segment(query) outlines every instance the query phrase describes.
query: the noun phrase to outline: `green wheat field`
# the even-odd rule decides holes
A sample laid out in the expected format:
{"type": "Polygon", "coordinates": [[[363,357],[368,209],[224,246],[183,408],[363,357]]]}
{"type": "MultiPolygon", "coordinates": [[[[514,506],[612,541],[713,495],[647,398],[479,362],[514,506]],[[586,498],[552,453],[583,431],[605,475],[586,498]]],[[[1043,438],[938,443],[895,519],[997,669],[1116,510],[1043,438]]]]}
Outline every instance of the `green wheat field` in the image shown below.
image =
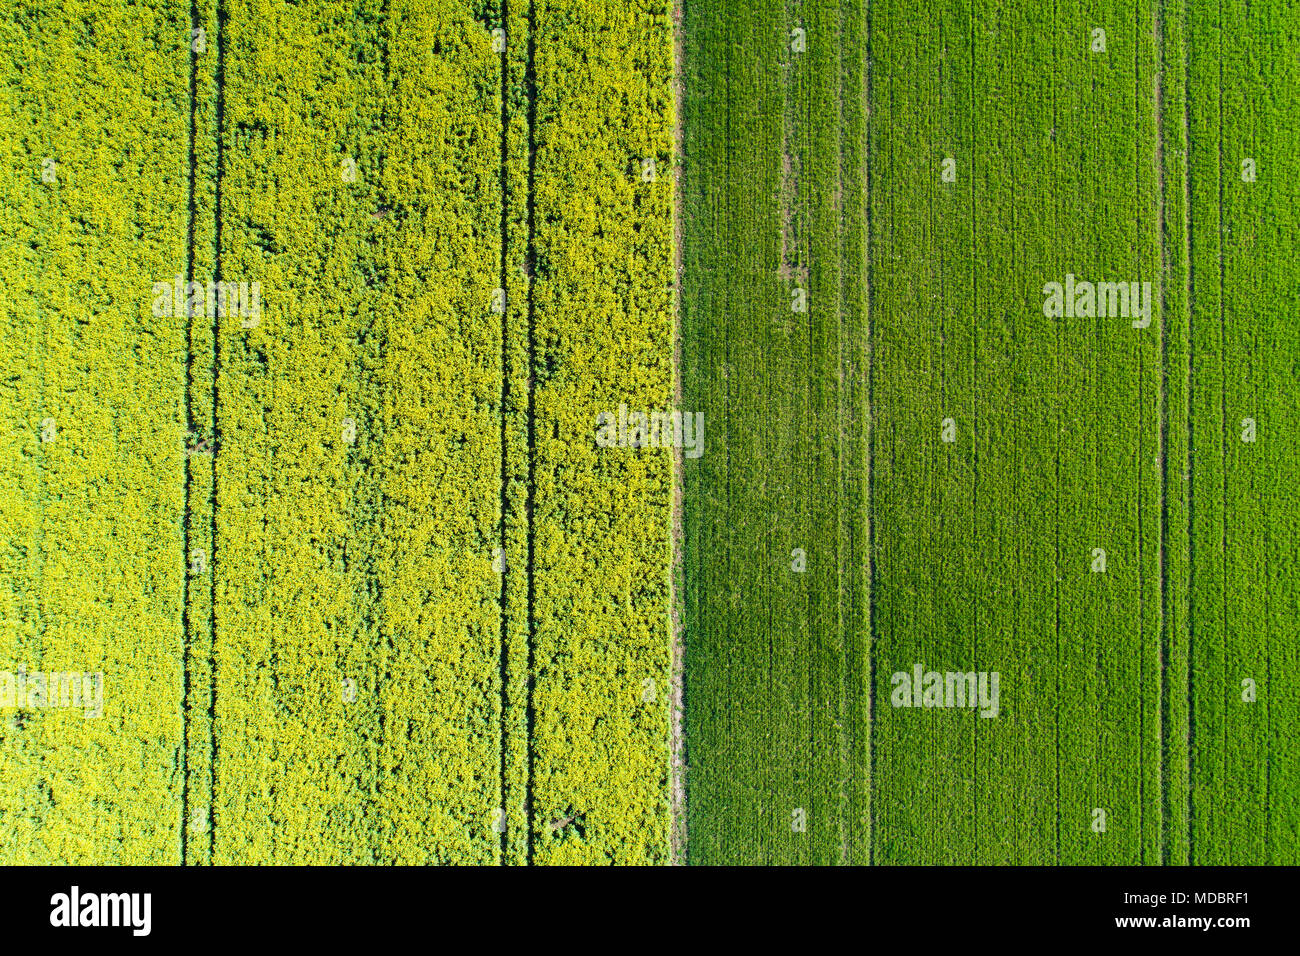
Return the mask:
{"type": "Polygon", "coordinates": [[[0,24],[0,864],[1300,864],[1300,4],[1290,0],[937,0],[9,0],[0,24]]]}

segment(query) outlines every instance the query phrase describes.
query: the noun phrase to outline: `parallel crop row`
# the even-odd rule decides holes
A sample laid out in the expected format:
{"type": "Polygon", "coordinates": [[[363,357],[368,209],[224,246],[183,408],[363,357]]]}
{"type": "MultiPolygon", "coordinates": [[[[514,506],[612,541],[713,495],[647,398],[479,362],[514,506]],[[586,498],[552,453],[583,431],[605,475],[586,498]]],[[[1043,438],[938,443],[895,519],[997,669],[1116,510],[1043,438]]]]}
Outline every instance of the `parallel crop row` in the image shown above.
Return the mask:
{"type": "Polygon", "coordinates": [[[1296,391],[1300,354],[1295,332],[1297,211],[1300,206],[1300,168],[1292,117],[1300,104],[1300,73],[1296,68],[1300,12],[1282,7],[1228,2],[1212,13],[1187,5],[1189,174],[1192,187],[1190,223],[1190,357],[1186,373],[1190,400],[1189,483],[1192,496],[1188,713],[1190,798],[1186,810],[1190,860],[1197,864],[1295,864],[1300,853],[1300,764],[1296,626],[1300,557],[1295,493],[1300,412],[1296,391]]]}
{"type": "Polygon", "coordinates": [[[665,862],[668,855],[672,620],[669,615],[673,448],[601,447],[596,441],[599,414],[672,411],[674,340],[672,315],[674,162],[673,34],[668,6],[662,3],[580,4],[538,0],[529,12],[533,119],[531,250],[525,265],[530,282],[523,323],[530,337],[532,492],[531,762],[532,858],[535,863],[665,862]]]}
{"type": "Polygon", "coordinates": [[[710,454],[685,473],[687,770],[690,856],[699,862],[866,862],[869,848],[868,652],[867,391],[865,248],[866,62],[863,3],[810,2],[779,5],[687,4],[685,254],[683,385],[686,405],[707,408],[714,424],[710,454]]]}
{"type": "Polygon", "coordinates": [[[492,862],[500,853],[495,813],[500,801],[499,576],[493,564],[499,517],[500,342],[498,317],[491,310],[499,259],[498,63],[488,30],[463,3],[373,3],[356,8],[240,2],[225,5],[219,275],[228,282],[261,282],[260,316],[228,314],[217,330],[217,417],[214,857],[217,862],[492,862]]]}
{"type": "MultiPolygon", "coordinates": [[[[784,12],[774,5],[686,3],[685,12],[683,251],[685,281],[681,302],[683,403],[708,411],[713,449],[683,474],[684,504],[683,550],[686,660],[685,676],[689,855],[692,862],[754,862],[780,858],[771,845],[785,840],[791,812],[788,775],[779,775],[777,760],[789,760],[772,728],[787,711],[786,657],[776,658],[772,644],[783,637],[767,625],[773,588],[790,568],[788,553],[798,546],[817,559],[817,547],[791,541],[774,505],[790,487],[765,488],[760,471],[770,467],[763,410],[769,406],[782,429],[786,381],[768,392],[765,372],[774,325],[790,329],[788,291],[778,279],[784,95],[775,62],[784,62],[784,12]],[[732,66],[727,47],[732,41],[747,54],[732,66]]],[[[787,616],[788,597],[776,609],[787,616]]]]}
{"type": "Polygon", "coordinates": [[[7,863],[162,863],[176,860],[179,842],[183,671],[181,658],[184,321],[152,310],[152,283],[171,282],[185,267],[188,94],[188,12],[176,3],[151,2],[122,7],[75,1],[11,9],[0,20],[5,126],[0,196],[0,442],[0,672],[0,859],[7,863]]]}

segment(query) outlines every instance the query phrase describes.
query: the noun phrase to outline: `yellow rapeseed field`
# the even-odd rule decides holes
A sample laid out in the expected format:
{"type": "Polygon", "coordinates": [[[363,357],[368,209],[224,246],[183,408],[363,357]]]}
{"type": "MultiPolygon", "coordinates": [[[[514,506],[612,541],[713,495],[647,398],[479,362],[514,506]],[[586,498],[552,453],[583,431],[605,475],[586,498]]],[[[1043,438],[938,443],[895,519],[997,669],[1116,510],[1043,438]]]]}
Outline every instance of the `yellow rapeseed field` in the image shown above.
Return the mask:
{"type": "Polygon", "coordinates": [[[154,276],[169,277],[185,268],[189,67],[184,11],[177,5],[151,1],[128,7],[74,1],[29,6],[0,20],[0,43],[7,72],[0,207],[0,325],[5,341],[0,353],[0,692],[0,857],[6,862],[175,862],[180,852],[182,772],[184,403],[186,344],[184,319],[154,317],[148,293],[154,276]]]}
{"type": "Polygon", "coordinates": [[[393,863],[663,862],[669,858],[671,448],[600,448],[593,437],[601,411],[666,409],[672,401],[673,37],[668,12],[598,3],[497,6],[448,0],[284,4],[258,0],[147,3],[126,8],[77,1],[36,5],[0,19],[0,48],[9,67],[0,221],[0,363],[0,673],[0,801],[2,862],[393,863]],[[57,699],[77,677],[78,707],[57,699]]]}

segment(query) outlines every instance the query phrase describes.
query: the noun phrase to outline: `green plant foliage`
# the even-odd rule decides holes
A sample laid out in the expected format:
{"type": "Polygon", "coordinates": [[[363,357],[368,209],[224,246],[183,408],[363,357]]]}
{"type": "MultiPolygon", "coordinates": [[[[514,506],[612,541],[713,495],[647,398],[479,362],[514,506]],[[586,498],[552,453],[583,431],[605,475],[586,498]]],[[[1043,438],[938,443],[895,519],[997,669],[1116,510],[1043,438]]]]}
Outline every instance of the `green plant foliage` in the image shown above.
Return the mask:
{"type": "Polygon", "coordinates": [[[1283,115],[1296,101],[1296,11],[1238,5],[1211,12],[1186,4],[960,4],[793,2],[777,5],[686,3],[684,403],[717,407],[727,454],[685,474],[686,671],[689,859],[709,863],[785,862],[1154,864],[1291,862],[1297,846],[1295,641],[1297,544],[1287,486],[1294,483],[1296,347],[1285,316],[1294,312],[1296,167],[1283,115]],[[963,709],[894,707],[894,675],[917,666],[941,672],[998,672],[1002,697],[996,720],[963,709]],[[1151,282],[1150,318],[1048,312],[1043,287],[1067,278],[1151,282]]]}
{"type": "Polygon", "coordinates": [[[1187,482],[1192,504],[1190,516],[1187,728],[1190,798],[1185,804],[1188,862],[1200,865],[1295,865],[1300,858],[1300,678],[1296,632],[1300,554],[1296,500],[1300,398],[1295,387],[1300,360],[1294,321],[1300,300],[1296,279],[1297,212],[1300,208],[1300,166],[1293,117],[1300,94],[1300,73],[1294,53],[1300,40],[1300,15],[1294,9],[1233,2],[1213,15],[1188,4],[1183,37],[1190,65],[1187,75],[1187,171],[1191,188],[1188,245],[1190,311],[1186,378],[1190,409],[1187,482]]]}
{"type": "Polygon", "coordinates": [[[869,837],[868,687],[867,343],[865,274],[866,49],[861,5],[820,2],[794,9],[752,4],[686,5],[684,256],[686,284],[682,304],[684,406],[710,409],[716,452],[685,470],[686,692],[688,851],[692,862],[866,862],[869,837]],[[794,50],[796,28],[803,30],[804,49],[794,50]]]}

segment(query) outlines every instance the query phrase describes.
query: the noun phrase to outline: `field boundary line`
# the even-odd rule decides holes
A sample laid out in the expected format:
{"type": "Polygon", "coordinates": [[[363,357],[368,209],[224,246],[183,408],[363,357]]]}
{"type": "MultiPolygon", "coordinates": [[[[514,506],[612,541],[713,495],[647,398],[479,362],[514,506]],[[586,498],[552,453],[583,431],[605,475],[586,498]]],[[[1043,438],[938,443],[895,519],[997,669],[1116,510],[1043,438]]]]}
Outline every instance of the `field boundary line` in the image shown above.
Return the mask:
{"type": "MultiPolygon", "coordinates": [[[[1061,393],[1063,354],[1061,323],[1056,322],[1056,392],[1055,396],[1057,417],[1054,484],[1055,513],[1054,520],[1055,569],[1054,596],[1055,693],[1054,722],[1055,768],[1055,838],[1056,866],[1061,864],[1061,749],[1060,742],[1061,720],[1061,658],[1060,635],[1061,585],[1060,529],[1061,495],[1061,436],[1063,432],[1063,403],[1061,393]]],[[[1059,236],[1059,222],[1056,217],[1060,208],[1058,187],[1060,179],[1059,175],[1053,175],[1053,231],[1059,236]]],[[[1052,130],[1057,128],[1056,85],[1052,85],[1052,130]]],[[[1053,1],[1053,21],[1058,22],[1059,3],[1053,1]]],[[[1052,154],[1054,174],[1057,156],[1053,138],[1052,154]]],[[[1059,62],[1062,58],[1058,49],[1054,49],[1055,59],[1059,62]]]]}
{"type": "Polygon", "coordinates": [[[875,366],[875,305],[873,184],[875,111],[874,92],[874,0],[866,0],[866,160],[865,164],[866,192],[866,303],[867,373],[866,458],[868,585],[868,685],[867,690],[868,748],[869,752],[867,790],[868,832],[868,866],[876,863],[877,810],[876,791],[876,697],[878,612],[877,605],[876,522],[874,484],[874,454],[876,437],[875,366]]]}
{"type": "MultiPolygon", "coordinates": [[[[972,367],[973,405],[971,419],[972,449],[972,538],[978,536],[975,528],[979,515],[979,372],[978,265],[972,267],[970,296],[972,321],[972,367]]],[[[981,261],[977,254],[978,238],[977,186],[978,128],[975,102],[977,53],[975,15],[972,6],[969,24],[970,47],[971,157],[971,263],[976,264],[981,261]]],[[[971,606],[972,623],[971,634],[973,659],[979,662],[979,604],[977,595],[971,606]]],[[[978,785],[973,792],[973,859],[979,860],[979,844],[978,785]]],[[[971,780],[979,781],[979,735],[977,730],[973,736],[971,780]]]]}
{"type": "MultiPolygon", "coordinates": [[[[1225,317],[1226,271],[1224,256],[1224,160],[1223,105],[1224,92],[1223,15],[1223,1],[1219,0],[1218,7],[1219,17],[1217,29],[1219,81],[1217,91],[1218,121],[1218,155],[1217,159],[1218,199],[1217,258],[1219,270],[1218,300],[1220,361],[1219,366],[1220,403],[1220,471],[1222,507],[1220,511],[1220,591],[1222,659],[1228,661],[1228,473],[1226,455],[1228,427],[1226,395],[1227,382],[1226,325],[1225,317]]],[[[1223,721],[1223,753],[1228,753],[1228,721],[1223,721]]]]}
{"type": "Polygon", "coordinates": [[[1167,709],[1169,675],[1168,590],[1166,559],[1169,520],[1168,505],[1168,339],[1167,278],[1169,270],[1168,225],[1165,200],[1166,180],[1164,138],[1164,70],[1166,53],[1163,14],[1164,0],[1157,0],[1154,9],[1153,29],[1156,46],[1153,99],[1156,127],[1155,156],[1161,265],[1159,346],[1160,358],[1160,381],[1158,411],[1158,449],[1160,484],[1160,518],[1157,563],[1160,587],[1159,648],[1160,675],[1157,706],[1160,759],[1158,778],[1160,794],[1159,845],[1161,865],[1168,865],[1169,849],[1167,841],[1168,819],[1167,767],[1169,758],[1167,737],[1168,727],[1167,709]]]}
{"type": "Polygon", "coordinates": [[[528,825],[525,856],[528,866],[534,862],[533,796],[535,779],[534,756],[535,709],[534,704],[536,623],[535,612],[535,536],[534,517],[536,484],[535,477],[535,369],[536,346],[535,297],[536,240],[535,193],[537,80],[536,75],[536,0],[529,0],[527,19],[528,34],[524,78],[526,104],[528,162],[527,167],[526,220],[527,224],[526,271],[529,278],[526,297],[528,370],[526,427],[527,439],[527,482],[525,506],[527,553],[526,575],[527,585],[527,629],[526,633],[527,657],[526,723],[527,743],[526,779],[524,796],[525,818],[528,825]]]}
{"type": "MultiPolygon", "coordinates": [[[[193,333],[194,317],[190,308],[186,307],[184,397],[185,431],[185,453],[182,457],[183,479],[182,501],[181,560],[183,579],[181,613],[182,658],[180,831],[180,865],[188,863],[188,834],[190,778],[189,747],[191,679],[190,662],[192,647],[190,548],[191,542],[191,498],[193,482],[193,457],[188,454],[190,437],[195,427],[192,396],[194,365],[193,333]]],[[[188,170],[185,268],[187,293],[194,276],[197,160],[197,111],[198,55],[191,42],[189,56],[188,170]]],[[[191,31],[199,24],[198,0],[190,0],[189,9],[191,31]]]]}
{"type": "MultiPolygon", "coordinates": [[[[1136,489],[1138,617],[1139,702],[1146,690],[1145,647],[1145,602],[1146,585],[1145,576],[1141,465],[1143,442],[1145,435],[1146,405],[1141,399],[1145,375],[1144,355],[1140,343],[1136,347],[1138,362],[1138,461],[1136,489]]],[[[1139,208],[1141,204],[1141,59],[1137,40],[1141,26],[1140,10],[1135,3],[1134,14],[1134,107],[1135,143],[1134,192],[1139,208]]],[[[1145,767],[1146,709],[1140,702],[1138,711],[1139,721],[1139,742],[1138,751],[1139,773],[1139,823],[1138,834],[1140,863],[1146,863],[1146,772],[1145,767]]],[[[1139,236],[1138,253],[1140,263],[1143,249],[1139,236]]]]}
{"type": "MultiPolygon", "coordinates": [[[[850,774],[850,765],[847,753],[848,724],[847,661],[845,634],[844,589],[846,548],[844,538],[844,468],[845,444],[851,445],[851,434],[846,443],[844,398],[846,390],[844,349],[845,325],[844,290],[845,281],[843,193],[844,171],[844,45],[841,41],[836,47],[836,101],[837,137],[835,213],[837,276],[836,301],[837,390],[836,399],[836,430],[839,452],[836,458],[835,509],[836,541],[836,625],[839,686],[838,756],[839,762],[839,793],[838,822],[840,863],[847,863],[846,828],[850,810],[846,787],[850,774]]],[[[843,7],[838,10],[837,33],[843,38],[843,7]]]]}
{"type": "MultiPolygon", "coordinates": [[[[216,726],[217,684],[216,650],[217,632],[216,572],[218,550],[217,519],[218,495],[217,472],[217,451],[220,447],[220,392],[219,385],[221,362],[220,321],[219,317],[213,319],[212,414],[213,453],[209,516],[211,553],[209,565],[210,610],[209,631],[210,673],[208,709],[209,713],[210,743],[209,797],[210,819],[207,828],[209,836],[209,863],[215,863],[216,835],[216,793],[218,738],[216,726]]],[[[217,0],[216,126],[216,157],[214,185],[214,282],[223,281],[222,244],[224,229],[224,218],[222,202],[225,167],[225,66],[227,39],[227,18],[226,0],[217,0]]]]}
{"type": "Polygon", "coordinates": [[[1061,824],[1062,820],[1061,797],[1061,675],[1062,667],[1060,633],[1061,599],[1060,502],[1060,448],[1063,425],[1061,386],[1063,358],[1060,327],[1057,322],[1056,387],[1057,417],[1057,435],[1054,472],[1055,488],[1054,568],[1055,572],[1054,593],[1055,704],[1054,709],[1055,791],[1056,811],[1054,817],[1054,834],[1056,865],[1061,865],[1061,824]]]}
{"type": "MultiPolygon", "coordinates": [[[[688,832],[685,783],[686,747],[684,732],[684,623],[685,619],[684,544],[684,456],[682,448],[673,448],[671,465],[669,604],[670,652],[669,861],[671,865],[685,865],[688,855],[688,832]]],[[[672,388],[674,405],[680,410],[683,399],[682,362],[682,303],[684,271],[684,117],[685,105],[684,0],[674,0],[671,16],[674,66],[673,91],[675,105],[673,151],[674,200],[672,206],[673,271],[672,314],[672,388]]]]}
{"type": "MultiPolygon", "coordinates": [[[[871,209],[867,187],[872,116],[874,106],[868,85],[869,55],[867,44],[862,44],[854,65],[856,78],[855,93],[863,102],[856,144],[856,167],[853,171],[854,189],[860,226],[854,264],[860,275],[854,305],[862,314],[855,327],[863,363],[869,367],[871,362],[871,335],[868,321],[870,282],[871,209]]],[[[862,532],[870,529],[870,471],[864,467],[865,472],[858,486],[861,501],[855,504],[854,529],[858,545],[855,551],[855,560],[860,560],[863,546],[870,561],[870,539],[862,532]]],[[[866,859],[870,862],[874,833],[873,808],[870,803],[870,776],[865,787],[866,805],[854,811],[853,822],[855,830],[865,821],[865,832],[854,840],[855,859],[861,860],[862,844],[865,837],[866,859]]],[[[858,759],[864,730],[870,740],[872,713],[868,710],[866,727],[856,733],[852,741],[853,781],[852,801],[864,796],[858,759]]],[[[869,463],[872,406],[868,404],[859,430],[855,434],[855,462],[869,463]]],[[[869,662],[872,656],[870,621],[871,588],[874,584],[869,577],[866,582],[868,593],[855,598],[854,628],[861,626],[863,607],[867,609],[868,623],[865,646],[869,662]]],[[[857,33],[866,34],[869,0],[864,0],[857,10],[857,33]]],[[[874,672],[867,668],[868,695],[872,693],[874,672]]],[[[850,687],[850,693],[861,695],[860,688],[850,687]]],[[[854,360],[853,368],[859,375],[862,371],[854,360]]]]}
{"type": "MultiPolygon", "coordinates": [[[[500,685],[499,764],[499,792],[503,826],[499,835],[500,865],[507,863],[508,824],[504,826],[508,809],[507,751],[508,747],[507,725],[509,672],[508,659],[508,541],[507,526],[509,470],[507,412],[509,401],[509,318],[508,247],[510,196],[508,171],[509,151],[509,56],[507,39],[500,52],[501,137],[499,178],[501,203],[499,284],[503,298],[501,311],[500,466],[500,503],[498,534],[501,557],[499,601],[499,648],[498,673],[500,685]]],[[[509,23],[509,0],[503,0],[500,15],[503,31],[509,23]]]]}
{"type": "Polygon", "coordinates": [[[1183,10],[1183,55],[1185,79],[1183,94],[1184,102],[1185,166],[1184,187],[1186,208],[1185,221],[1187,325],[1186,397],[1188,410],[1186,426],[1187,445],[1186,449],[1187,527],[1188,568],[1187,573],[1187,652],[1188,662],[1185,691],[1187,707],[1187,756],[1186,817],[1188,864],[1194,864],[1194,849],[1192,845],[1193,819],[1192,782],[1193,777],[1194,703],[1192,681],[1195,641],[1194,613],[1195,591],[1195,523],[1193,360],[1195,348],[1194,328],[1195,318],[1194,219],[1191,154],[1192,150],[1190,36],[1188,32],[1188,9],[1184,1],[1183,10]]]}

